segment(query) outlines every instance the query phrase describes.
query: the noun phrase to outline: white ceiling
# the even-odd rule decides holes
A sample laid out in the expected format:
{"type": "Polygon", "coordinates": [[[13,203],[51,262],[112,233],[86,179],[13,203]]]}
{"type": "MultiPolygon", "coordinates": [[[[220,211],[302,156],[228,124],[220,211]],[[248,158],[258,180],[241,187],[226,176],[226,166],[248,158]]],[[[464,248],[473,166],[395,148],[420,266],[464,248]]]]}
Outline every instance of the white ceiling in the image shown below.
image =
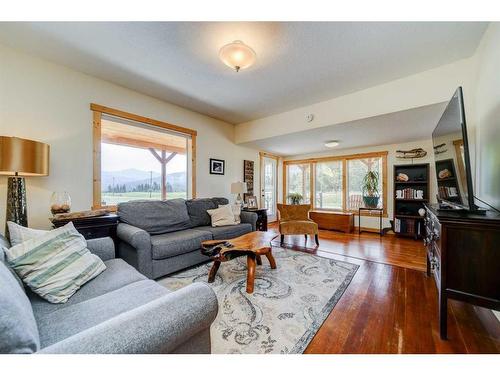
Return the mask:
{"type": "Polygon", "coordinates": [[[445,102],[397,112],[355,121],[318,128],[245,143],[241,144],[250,147],[255,148],[279,155],[287,156],[323,152],[333,150],[324,146],[325,141],[338,140],[340,144],[334,150],[401,143],[429,139],[445,108],[445,102]]]}
{"type": "Polygon", "coordinates": [[[465,58],[473,54],[488,23],[464,22],[396,23],[288,22],[241,23],[205,22],[145,22],[49,23],[0,23],[0,42],[95,76],[231,123],[239,123],[322,101],[465,58]],[[235,73],[218,60],[218,50],[225,44],[238,39],[250,45],[257,52],[257,63],[247,70],[235,73]]]}

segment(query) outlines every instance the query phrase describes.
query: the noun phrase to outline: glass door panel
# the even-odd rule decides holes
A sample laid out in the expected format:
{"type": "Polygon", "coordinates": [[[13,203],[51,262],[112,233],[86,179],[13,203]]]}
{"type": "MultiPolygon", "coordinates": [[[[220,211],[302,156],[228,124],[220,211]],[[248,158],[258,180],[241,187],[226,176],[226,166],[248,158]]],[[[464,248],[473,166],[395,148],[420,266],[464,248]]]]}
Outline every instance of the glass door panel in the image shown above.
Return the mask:
{"type": "Polygon", "coordinates": [[[273,158],[266,157],[262,157],[261,170],[261,207],[266,208],[267,212],[268,220],[272,221],[276,220],[277,189],[277,160],[273,158]]]}

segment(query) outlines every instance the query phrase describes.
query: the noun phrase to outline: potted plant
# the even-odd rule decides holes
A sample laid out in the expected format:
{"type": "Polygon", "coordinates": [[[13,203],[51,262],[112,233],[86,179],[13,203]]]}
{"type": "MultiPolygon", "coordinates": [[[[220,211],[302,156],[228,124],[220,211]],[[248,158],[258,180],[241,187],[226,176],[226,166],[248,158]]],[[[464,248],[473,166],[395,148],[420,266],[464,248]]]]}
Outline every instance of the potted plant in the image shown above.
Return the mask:
{"type": "Polygon", "coordinates": [[[368,171],[364,177],[362,183],[362,187],[361,185],[363,196],[363,200],[366,207],[371,208],[375,208],[378,206],[380,194],[379,193],[379,174],[374,171],[368,171]]]}
{"type": "Polygon", "coordinates": [[[292,193],[290,194],[289,194],[287,198],[288,198],[289,202],[293,205],[299,205],[303,199],[303,197],[301,194],[297,193],[292,193]]]}

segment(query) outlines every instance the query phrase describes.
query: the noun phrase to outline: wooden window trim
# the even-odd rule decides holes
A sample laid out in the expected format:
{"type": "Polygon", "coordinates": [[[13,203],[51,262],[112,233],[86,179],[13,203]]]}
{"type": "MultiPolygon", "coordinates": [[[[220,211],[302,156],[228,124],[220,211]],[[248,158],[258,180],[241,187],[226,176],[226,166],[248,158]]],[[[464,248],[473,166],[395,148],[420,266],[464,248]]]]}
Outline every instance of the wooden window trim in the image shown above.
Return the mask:
{"type": "MultiPolygon", "coordinates": [[[[388,186],[387,181],[388,177],[387,164],[388,151],[362,153],[343,155],[291,160],[283,160],[283,202],[286,202],[287,190],[288,190],[287,169],[289,165],[300,164],[310,164],[311,178],[310,190],[312,209],[317,210],[335,212],[350,212],[358,214],[357,210],[346,210],[347,200],[347,161],[351,160],[367,158],[380,157],[382,158],[382,181],[383,209],[384,207],[383,215],[384,219],[388,217],[387,206],[387,192],[388,186]],[[343,191],[342,198],[342,209],[320,209],[316,208],[314,198],[314,179],[312,171],[315,170],[315,165],[319,162],[327,162],[330,161],[342,161],[342,187],[343,191]]],[[[365,211],[361,216],[375,216],[365,211]]]]}
{"type": "Polygon", "coordinates": [[[92,209],[105,208],[111,211],[116,211],[116,205],[101,206],[101,130],[102,114],[105,114],[137,122],[142,123],[183,134],[188,135],[188,151],[191,144],[191,194],[192,198],[196,198],[196,143],[197,131],[195,130],[157,120],[104,106],[93,103],[91,103],[90,108],[93,113],[93,200],[92,209]]]}

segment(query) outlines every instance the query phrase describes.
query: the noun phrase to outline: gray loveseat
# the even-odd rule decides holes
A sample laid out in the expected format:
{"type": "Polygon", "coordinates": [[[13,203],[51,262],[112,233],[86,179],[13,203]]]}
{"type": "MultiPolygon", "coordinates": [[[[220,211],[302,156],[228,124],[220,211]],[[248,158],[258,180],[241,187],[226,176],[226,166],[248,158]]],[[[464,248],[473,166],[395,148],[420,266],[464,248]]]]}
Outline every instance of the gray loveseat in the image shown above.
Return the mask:
{"type": "Polygon", "coordinates": [[[0,235],[0,353],[210,353],[210,326],[217,314],[218,308],[217,299],[211,288],[202,283],[195,283],[173,292],[146,278],[121,259],[115,259],[114,243],[110,238],[88,240],[88,248],[105,262],[107,269],[94,279],[84,285],[64,304],[51,304],[25,288],[4,260],[2,246],[9,247],[8,241],[0,235]]]}
{"type": "Polygon", "coordinates": [[[206,256],[201,255],[201,241],[216,239],[228,239],[237,237],[256,230],[257,214],[249,212],[241,212],[241,224],[221,227],[211,227],[211,219],[206,210],[216,208],[220,205],[228,204],[228,200],[224,198],[204,198],[191,200],[177,199],[165,201],[156,200],[152,201],[145,200],[131,201],[118,204],[118,213],[120,220],[117,230],[117,235],[119,239],[118,250],[119,256],[138,269],[143,275],[154,279],[209,260],[206,256]]]}

